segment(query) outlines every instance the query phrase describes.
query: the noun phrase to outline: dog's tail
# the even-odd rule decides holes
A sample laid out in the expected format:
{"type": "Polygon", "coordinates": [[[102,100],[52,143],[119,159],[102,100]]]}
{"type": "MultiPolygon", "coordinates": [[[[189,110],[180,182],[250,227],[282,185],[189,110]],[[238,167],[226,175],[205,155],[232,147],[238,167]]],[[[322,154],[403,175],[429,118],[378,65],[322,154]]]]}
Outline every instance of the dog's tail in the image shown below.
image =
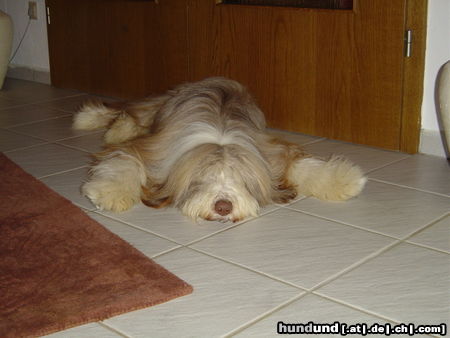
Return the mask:
{"type": "Polygon", "coordinates": [[[351,198],[359,194],[362,190],[367,180],[359,167],[355,165],[345,158],[337,156],[333,156],[327,161],[316,158],[310,157],[301,158],[294,163],[290,170],[289,175],[290,180],[296,186],[298,195],[314,196],[318,199],[336,201],[343,201],[351,198]]]}
{"type": "Polygon", "coordinates": [[[165,94],[160,96],[150,97],[140,101],[130,102],[122,102],[104,103],[97,101],[89,101],[85,103],[77,113],[74,118],[72,128],[79,130],[93,130],[103,128],[108,129],[104,136],[105,142],[109,144],[116,144],[136,138],[149,133],[155,117],[157,113],[171,96],[165,94]]]}
{"type": "Polygon", "coordinates": [[[108,107],[103,103],[99,101],[86,101],[74,117],[72,127],[77,130],[92,130],[104,128],[110,125],[117,117],[120,113],[120,111],[108,107]]]}

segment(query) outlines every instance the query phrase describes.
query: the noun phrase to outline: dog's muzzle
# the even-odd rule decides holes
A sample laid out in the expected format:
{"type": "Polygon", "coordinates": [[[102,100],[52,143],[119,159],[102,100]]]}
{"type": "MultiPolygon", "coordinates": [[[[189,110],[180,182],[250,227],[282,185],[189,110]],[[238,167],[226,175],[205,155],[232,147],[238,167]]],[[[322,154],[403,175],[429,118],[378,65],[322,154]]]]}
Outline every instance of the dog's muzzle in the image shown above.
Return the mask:
{"type": "Polygon", "coordinates": [[[228,215],[232,212],[233,206],[231,202],[227,200],[220,200],[216,202],[214,208],[216,213],[220,215],[220,216],[224,216],[228,215]]]}

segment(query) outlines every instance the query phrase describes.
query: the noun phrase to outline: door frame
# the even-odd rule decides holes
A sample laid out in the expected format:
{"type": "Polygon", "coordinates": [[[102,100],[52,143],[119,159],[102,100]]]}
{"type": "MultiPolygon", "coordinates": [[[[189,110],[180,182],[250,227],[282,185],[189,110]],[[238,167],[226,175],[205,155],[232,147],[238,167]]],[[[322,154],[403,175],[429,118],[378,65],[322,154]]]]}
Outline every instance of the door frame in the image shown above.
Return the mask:
{"type": "Polygon", "coordinates": [[[405,57],[403,65],[403,82],[401,122],[400,141],[400,151],[413,154],[418,152],[420,139],[421,117],[424,83],[425,52],[426,48],[427,18],[428,0],[406,0],[405,30],[411,30],[413,34],[412,37],[412,52],[411,57],[405,57]]]}

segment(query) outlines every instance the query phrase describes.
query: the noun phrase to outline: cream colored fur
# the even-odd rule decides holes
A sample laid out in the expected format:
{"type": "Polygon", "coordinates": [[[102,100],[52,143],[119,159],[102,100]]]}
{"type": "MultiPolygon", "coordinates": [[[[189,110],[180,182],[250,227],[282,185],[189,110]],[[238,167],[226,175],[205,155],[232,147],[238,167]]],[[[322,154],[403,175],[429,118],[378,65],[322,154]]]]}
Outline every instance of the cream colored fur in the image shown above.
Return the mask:
{"type": "Polygon", "coordinates": [[[299,194],[311,196],[326,200],[346,200],[359,194],[366,181],[359,167],[340,157],[332,157],[328,162],[312,157],[304,152],[299,145],[274,138],[266,133],[264,116],[244,87],[235,81],[222,78],[210,78],[199,82],[181,85],[161,96],[150,98],[137,102],[107,106],[96,103],[86,104],[74,119],[74,127],[87,129],[108,127],[104,140],[109,144],[104,151],[96,155],[96,162],[92,167],[89,181],[82,188],[83,192],[98,208],[116,211],[126,210],[141,200],[147,205],[158,208],[171,205],[180,209],[182,213],[194,220],[201,218],[209,220],[236,221],[257,215],[261,207],[273,203],[287,203],[299,194]],[[225,214],[216,206],[225,202],[229,208],[225,214]]]}
{"type": "Polygon", "coordinates": [[[300,195],[313,196],[321,200],[338,201],[344,201],[359,194],[366,183],[366,179],[363,175],[361,169],[342,157],[332,156],[329,160],[325,161],[317,158],[305,158],[297,160],[289,171],[288,176],[289,180],[295,183],[297,191],[300,195]]]}
{"type": "Polygon", "coordinates": [[[118,151],[114,151],[103,155],[98,154],[99,163],[91,168],[90,174],[91,178],[89,182],[85,183],[82,188],[82,192],[101,210],[113,210],[118,212],[127,210],[133,205],[139,202],[141,198],[141,188],[146,182],[146,172],[144,167],[141,162],[131,155],[118,151]]]}
{"type": "Polygon", "coordinates": [[[74,117],[72,128],[78,130],[93,130],[102,128],[106,127],[116,118],[117,114],[114,113],[101,102],[88,101],[83,105],[78,113],[74,117]]]}

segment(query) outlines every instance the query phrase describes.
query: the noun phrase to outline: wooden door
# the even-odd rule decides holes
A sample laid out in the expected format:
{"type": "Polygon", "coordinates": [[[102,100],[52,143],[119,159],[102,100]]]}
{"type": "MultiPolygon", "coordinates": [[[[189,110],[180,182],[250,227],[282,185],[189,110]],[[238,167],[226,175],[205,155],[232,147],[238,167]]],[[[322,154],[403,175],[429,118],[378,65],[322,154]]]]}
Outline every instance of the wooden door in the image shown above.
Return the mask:
{"type": "Polygon", "coordinates": [[[49,12],[48,29],[49,48],[52,84],[58,87],[79,89],[90,93],[127,98],[136,98],[153,93],[161,92],[178,83],[186,81],[188,69],[187,61],[186,0],[154,1],[148,0],[45,0],[49,12]]]}
{"type": "MultiPolygon", "coordinates": [[[[402,146],[402,125],[408,120],[403,116],[404,70],[405,65],[404,40],[407,0],[354,0],[352,10],[332,10],[240,5],[217,4],[212,0],[189,0],[189,44],[190,78],[194,80],[213,75],[224,75],[240,81],[249,87],[266,114],[269,126],[314,135],[396,150],[409,150],[402,146]]],[[[418,123],[410,123],[411,133],[418,133],[418,123]]],[[[414,152],[415,145],[409,148],[414,152]]],[[[244,0],[249,4],[253,0],[244,0]]]]}
{"type": "MultiPolygon", "coordinates": [[[[246,3],[275,4],[298,3],[321,7],[331,4],[343,4],[344,10],[315,9],[227,4],[218,4],[216,0],[45,0],[49,11],[48,33],[52,84],[59,87],[77,89],[92,93],[127,98],[135,98],[164,91],[182,82],[217,75],[233,78],[248,86],[267,115],[268,124],[272,127],[412,153],[416,152],[418,147],[422,90],[427,0],[241,0],[246,3]],[[404,33],[407,28],[414,29],[413,57],[404,58],[404,33]]],[[[221,0],[238,4],[239,0],[221,0]]]]}

